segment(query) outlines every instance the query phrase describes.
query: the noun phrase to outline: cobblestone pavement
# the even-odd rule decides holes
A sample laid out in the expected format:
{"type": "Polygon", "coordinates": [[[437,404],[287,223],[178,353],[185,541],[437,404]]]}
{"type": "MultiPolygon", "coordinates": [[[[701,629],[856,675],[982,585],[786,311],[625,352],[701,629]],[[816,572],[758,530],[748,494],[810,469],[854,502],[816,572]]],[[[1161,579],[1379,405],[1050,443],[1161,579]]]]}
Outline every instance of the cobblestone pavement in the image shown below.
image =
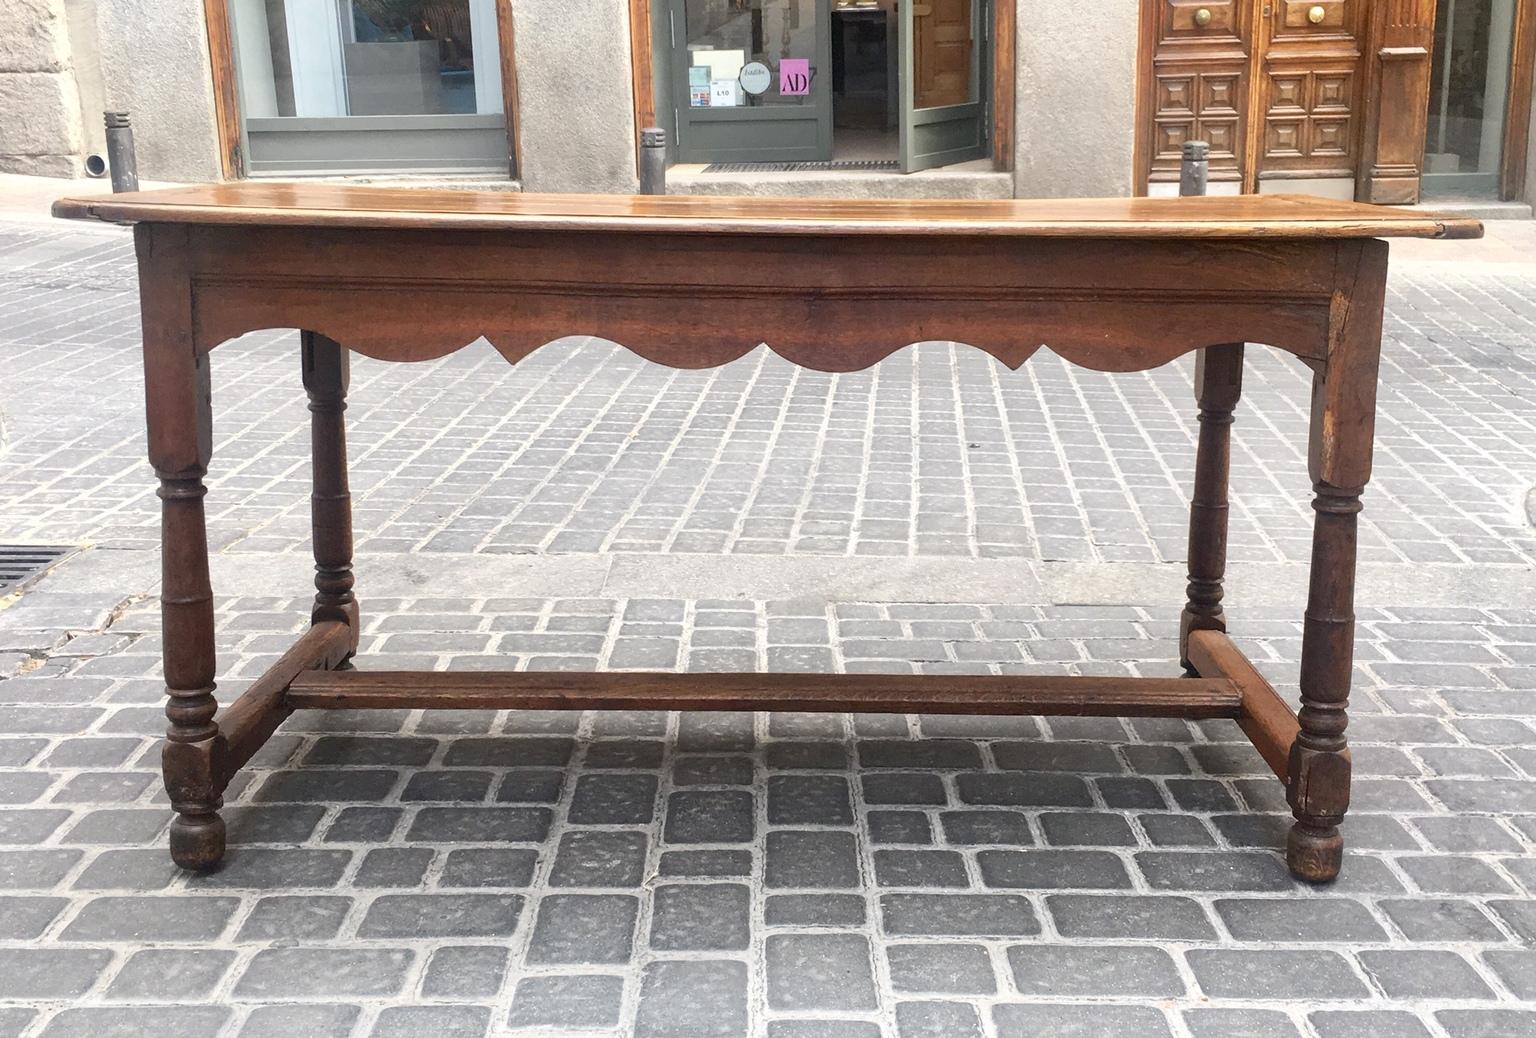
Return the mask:
{"type": "MultiPolygon", "coordinates": [[[[0,1035],[546,1035],[759,1038],[1113,1035],[1501,1038],[1536,1035],[1536,603],[1529,598],[1536,541],[1522,504],[1536,478],[1536,265],[1404,264],[1394,277],[1377,474],[1368,492],[1363,551],[1403,592],[1362,602],[1352,730],[1357,774],[1344,877],[1327,889],[1295,884],[1276,852],[1287,823],[1281,790],[1235,727],[1223,722],[870,716],[340,712],[295,716],[229,790],[227,866],[196,878],[170,867],[156,763],[160,710],[153,487],[143,457],[133,283],[123,234],[0,225],[0,541],[92,545],[0,611],[0,1030],[0,1035]]],[[[1177,600],[1078,607],[1084,596],[978,595],[938,582],[924,598],[759,595],[774,567],[874,568],[1016,575],[1072,564],[1089,585],[1122,567],[1178,575],[1191,458],[1188,365],[1118,378],[1072,371],[1044,354],[1014,374],[967,350],[929,344],[855,376],[798,373],[764,353],[715,372],[665,373],[602,343],[567,342],[510,369],[486,348],[407,368],[357,361],[350,419],[368,667],[1174,673],[1177,600]],[[712,597],[677,592],[677,566],[725,582],[712,597]],[[552,568],[556,581],[524,580],[523,562],[552,568]],[[612,594],[614,559],[639,576],[612,594]]],[[[303,625],[308,444],[291,333],[266,333],[215,353],[216,450],[210,497],[224,701],[267,665],[303,625]]],[[[1256,349],[1239,427],[1232,554],[1244,562],[1292,567],[1306,558],[1305,382],[1293,367],[1256,349]]],[[[1299,653],[1299,601],[1234,609],[1233,633],[1290,696],[1299,653]]]]}

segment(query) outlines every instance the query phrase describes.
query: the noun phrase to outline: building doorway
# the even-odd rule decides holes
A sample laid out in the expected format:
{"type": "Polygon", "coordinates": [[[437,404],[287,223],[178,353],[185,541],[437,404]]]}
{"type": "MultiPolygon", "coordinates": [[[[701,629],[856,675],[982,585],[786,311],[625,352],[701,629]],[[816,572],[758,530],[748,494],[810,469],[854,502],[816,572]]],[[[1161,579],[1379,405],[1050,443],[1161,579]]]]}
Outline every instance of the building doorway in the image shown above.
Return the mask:
{"type": "Polygon", "coordinates": [[[1364,0],[1146,0],[1143,5],[1142,48],[1143,83],[1139,94],[1138,179],[1148,194],[1176,193],[1182,145],[1187,140],[1207,140],[1210,144],[1212,193],[1251,193],[1300,190],[1352,199],[1360,154],[1360,121],[1369,10],[1364,0]]]}
{"type": "Polygon", "coordinates": [[[907,173],[990,155],[990,4],[985,0],[668,0],[669,98],[679,161],[689,163],[820,164],[851,162],[886,164],[907,173]]]}

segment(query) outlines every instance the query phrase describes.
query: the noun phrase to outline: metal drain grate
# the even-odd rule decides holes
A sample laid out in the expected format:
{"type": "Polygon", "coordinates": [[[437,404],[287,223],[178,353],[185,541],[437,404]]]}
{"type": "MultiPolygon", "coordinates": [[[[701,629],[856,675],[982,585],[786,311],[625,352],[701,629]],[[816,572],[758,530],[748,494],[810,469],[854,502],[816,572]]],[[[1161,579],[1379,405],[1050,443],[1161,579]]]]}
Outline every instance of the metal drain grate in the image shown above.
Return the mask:
{"type": "Polygon", "coordinates": [[[0,545],[0,592],[11,590],[28,580],[40,574],[63,558],[73,549],[68,547],[25,545],[0,545]]]}
{"type": "Polygon", "coordinates": [[[828,172],[900,171],[900,160],[834,160],[828,161],[717,163],[706,166],[704,173],[812,172],[828,172]]]}

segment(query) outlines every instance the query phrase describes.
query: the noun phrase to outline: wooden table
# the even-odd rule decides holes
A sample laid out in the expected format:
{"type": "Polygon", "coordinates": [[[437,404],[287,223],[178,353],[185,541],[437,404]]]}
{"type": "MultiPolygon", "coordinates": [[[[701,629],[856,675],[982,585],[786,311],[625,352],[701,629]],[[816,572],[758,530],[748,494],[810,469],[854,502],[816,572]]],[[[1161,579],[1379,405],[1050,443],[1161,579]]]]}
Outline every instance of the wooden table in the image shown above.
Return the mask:
{"type": "Polygon", "coordinates": [[[1345,735],[1352,658],[1356,520],[1370,464],[1388,249],[1381,237],[1478,237],[1476,221],[1301,197],[925,202],[516,195],[251,182],[58,201],[55,216],[134,222],[142,300],[149,453],[162,499],[164,669],[170,722],[162,763],[175,818],[169,834],[172,859],[190,870],[215,866],[225,849],[222,790],[294,709],[359,708],[819,710],[1232,718],[1284,783],[1295,816],[1286,857],[1295,876],[1325,882],[1339,873],[1352,765],[1345,735]],[[1187,678],[698,674],[400,673],[352,668],[359,633],[344,430],[349,350],[390,362],[442,357],[483,335],[512,363],[562,335],[598,335],[661,365],[695,369],[732,362],[764,342],[794,364],[827,372],[863,369],[917,340],[960,340],[1016,369],[1045,344],[1074,364],[1101,371],[1143,371],[1198,350],[1195,381],[1200,423],[1190,522],[1189,582],[1179,641],[1187,678]],[[312,413],[315,598],[310,629],[246,691],[217,715],[214,625],[203,502],[212,446],[209,355],[218,344],[252,330],[302,328],[300,366],[312,413]],[[1221,601],[1226,552],[1230,422],[1239,397],[1245,341],[1291,353],[1314,372],[1309,467],[1316,515],[1300,674],[1301,710],[1295,713],[1227,636],[1221,601]]]}

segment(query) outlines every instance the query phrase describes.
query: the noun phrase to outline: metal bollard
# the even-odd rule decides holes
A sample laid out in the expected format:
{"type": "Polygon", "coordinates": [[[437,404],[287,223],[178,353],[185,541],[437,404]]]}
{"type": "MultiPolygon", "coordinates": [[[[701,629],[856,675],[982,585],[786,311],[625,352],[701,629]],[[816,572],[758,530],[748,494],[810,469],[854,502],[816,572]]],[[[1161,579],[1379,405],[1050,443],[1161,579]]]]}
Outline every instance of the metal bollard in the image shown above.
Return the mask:
{"type": "Polygon", "coordinates": [[[1202,196],[1207,194],[1210,145],[1203,141],[1186,141],[1183,145],[1179,195],[1184,196],[1202,196]]]}
{"type": "Polygon", "coordinates": [[[666,135],[664,129],[651,127],[642,129],[639,173],[640,177],[640,193],[647,195],[663,195],[667,194],[666,183],[666,135]]]}
{"type": "Polygon", "coordinates": [[[107,155],[111,177],[113,193],[139,190],[133,134],[128,112],[104,112],[107,155]]]}

